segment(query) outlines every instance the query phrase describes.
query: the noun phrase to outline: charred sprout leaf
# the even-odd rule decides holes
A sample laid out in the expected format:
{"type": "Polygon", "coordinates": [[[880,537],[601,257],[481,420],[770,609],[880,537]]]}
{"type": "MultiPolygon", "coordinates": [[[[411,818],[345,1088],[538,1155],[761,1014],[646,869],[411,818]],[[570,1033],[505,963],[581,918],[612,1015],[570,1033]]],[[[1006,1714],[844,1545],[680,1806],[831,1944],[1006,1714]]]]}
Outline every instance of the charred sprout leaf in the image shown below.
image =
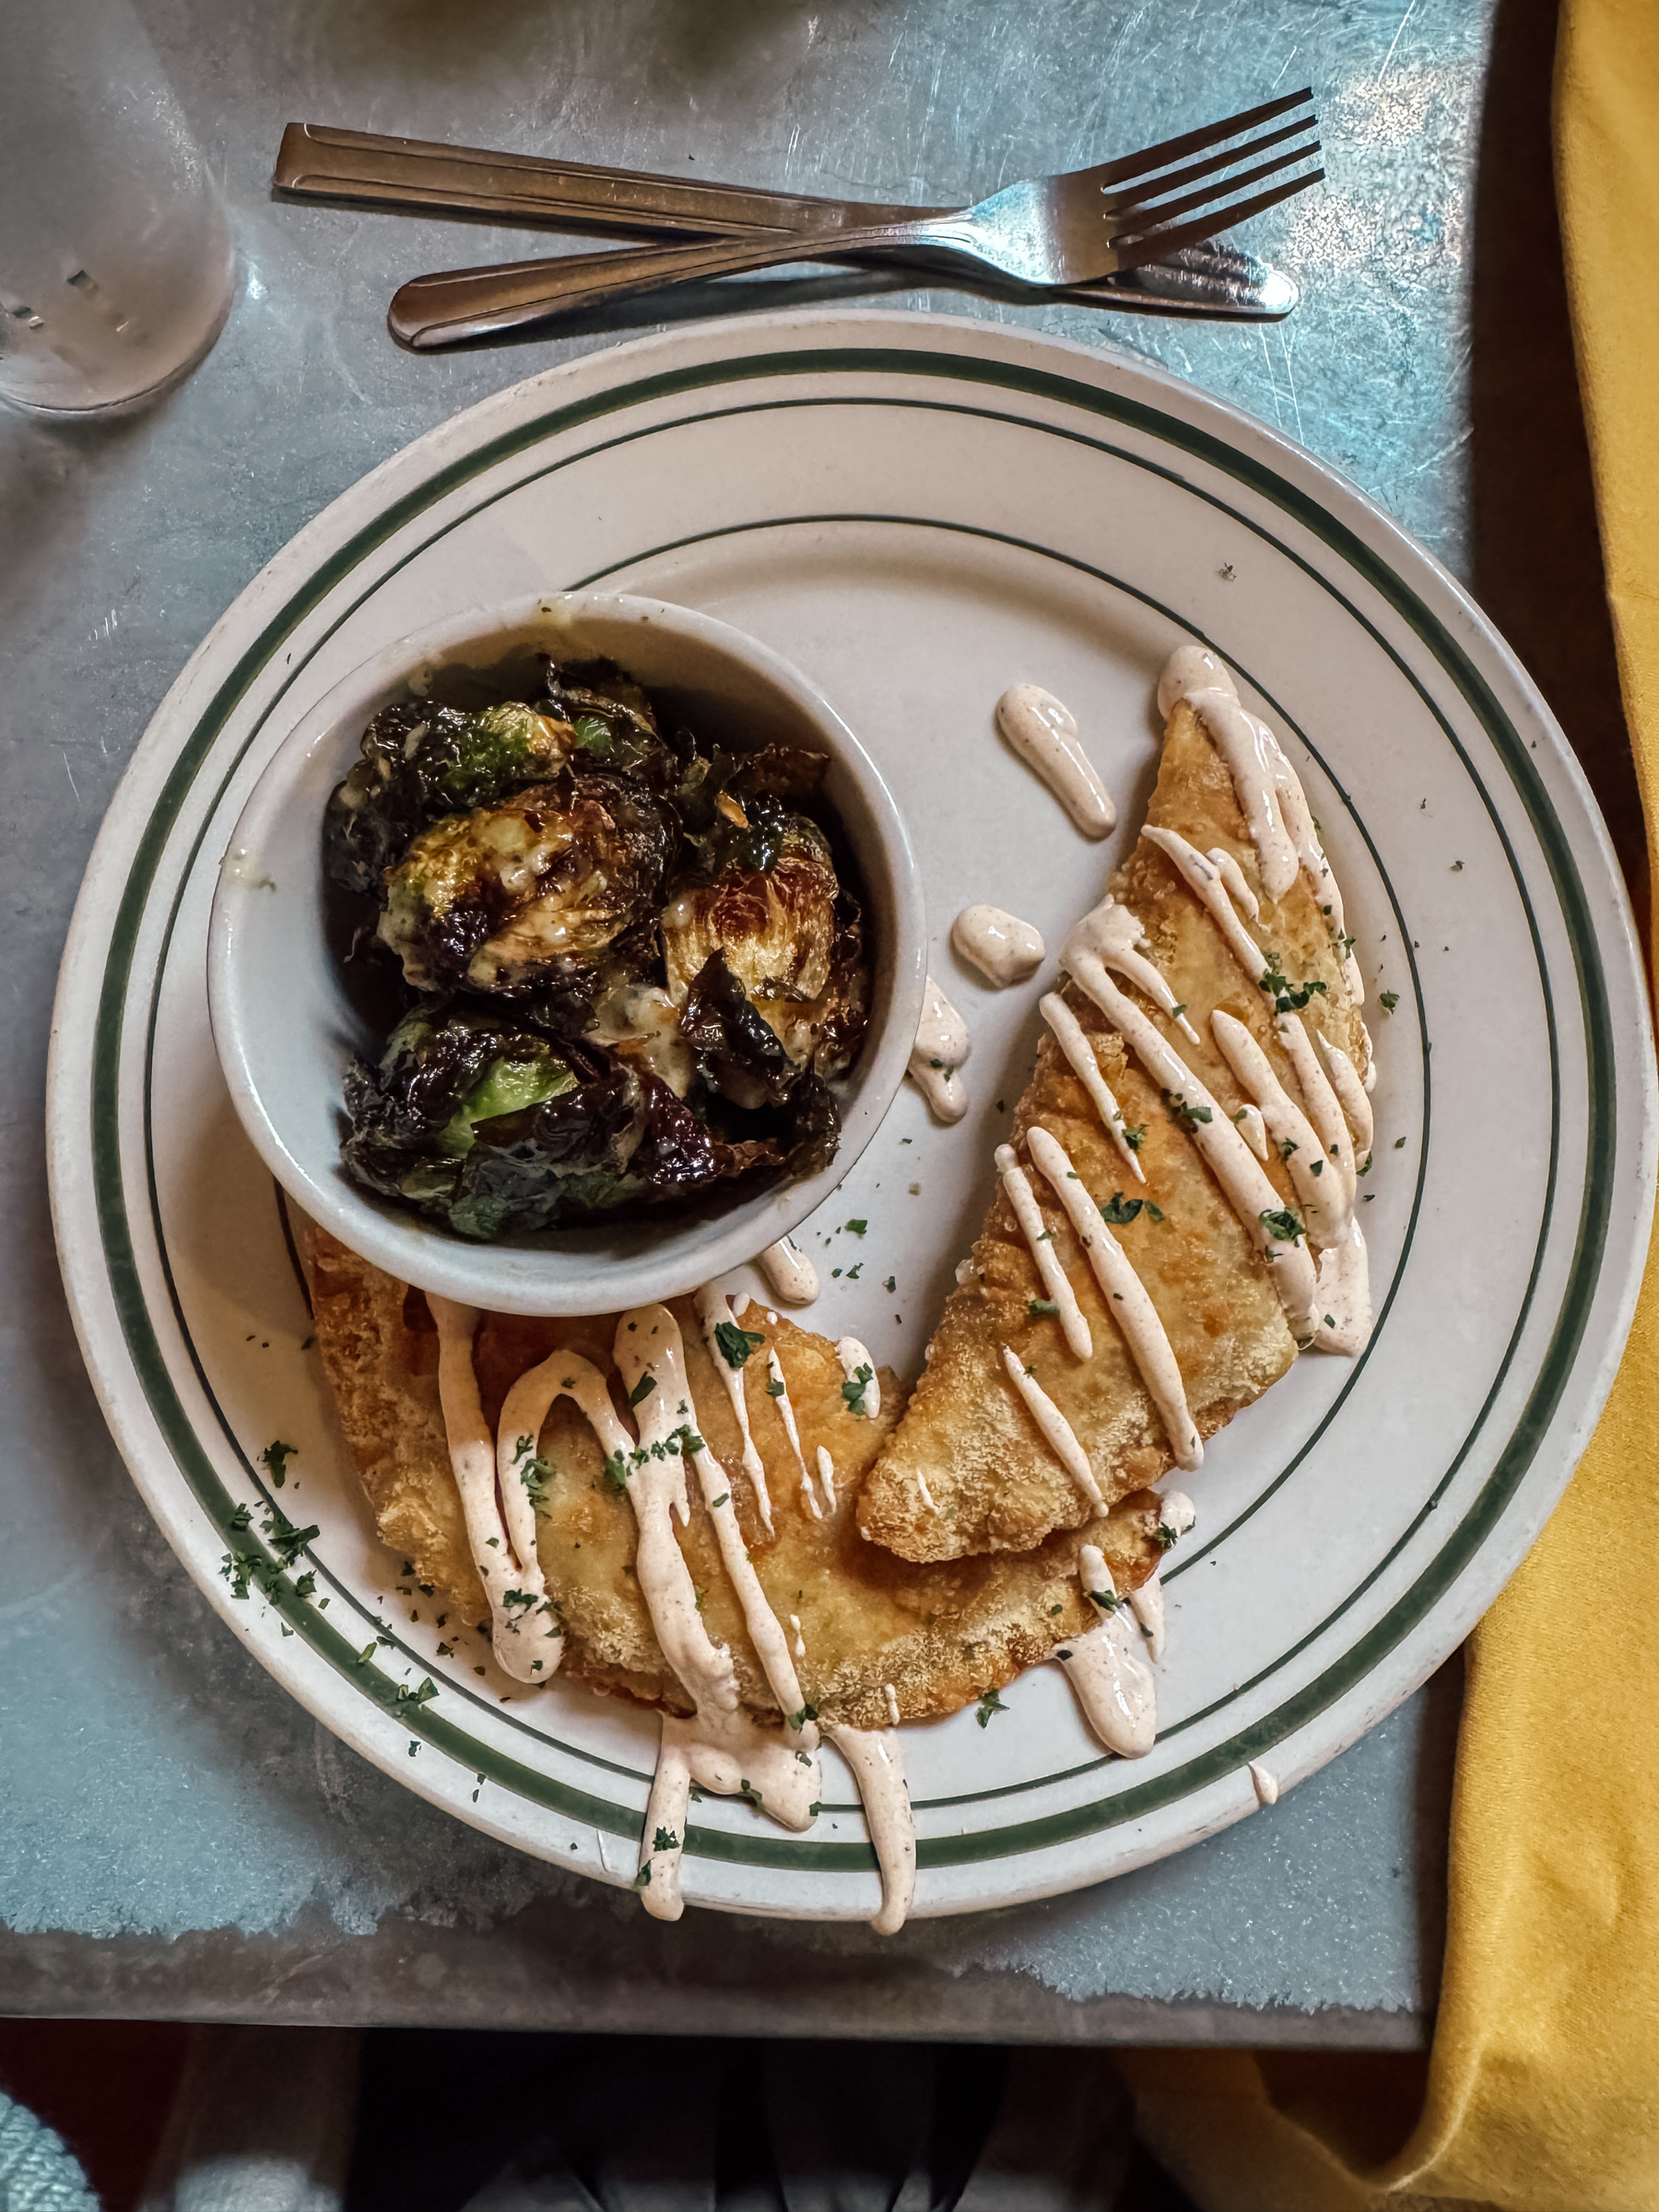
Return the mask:
{"type": "Polygon", "coordinates": [[[674,779],[678,764],[659,734],[654,713],[645,692],[613,664],[605,661],[560,664],[549,660],[547,665],[547,700],[553,713],[571,724],[582,751],[607,769],[640,779],[655,790],[665,790],[674,779]]]}
{"type": "Polygon", "coordinates": [[[618,777],[564,771],[550,782],[528,786],[500,805],[448,817],[420,833],[388,875],[379,935],[401,959],[406,981],[418,990],[436,991],[463,985],[474,991],[557,989],[585,981],[591,1001],[607,949],[649,924],[673,844],[673,818],[648,792],[618,777]]]}
{"type": "Polygon", "coordinates": [[[783,1101],[801,1076],[775,1032],[747,996],[723,949],[712,950],[690,982],[680,1015],[681,1034],[699,1056],[699,1070],[706,1083],[737,1106],[751,1110],[783,1101]]]}

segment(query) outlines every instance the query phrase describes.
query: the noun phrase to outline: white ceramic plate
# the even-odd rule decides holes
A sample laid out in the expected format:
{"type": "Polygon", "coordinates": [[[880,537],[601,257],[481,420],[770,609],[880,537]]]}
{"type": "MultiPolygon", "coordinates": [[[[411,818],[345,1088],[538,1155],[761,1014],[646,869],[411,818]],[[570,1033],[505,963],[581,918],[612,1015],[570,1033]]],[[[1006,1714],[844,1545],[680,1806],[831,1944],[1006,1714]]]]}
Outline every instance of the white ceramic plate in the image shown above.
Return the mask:
{"type": "MultiPolygon", "coordinates": [[[[1152,683],[1170,647],[1195,635],[1223,653],[1301,770],[1347,897],[1382,1063],[1369,1237],[1379,1326],[1360,1360],[1312,1357],[1214,1442],[1194,1485],[1200,1524],[1171,1563],[1157,1748],[1135,1764],[1102,1758],[1054,1667],[1022,1677],[987,1727],[971,1712],[904,1733],[920,1837],[919,1912],[950,1912],[1068,1889],[1184,1846],[1255,1809],[1247,1760],[1292,1785],[1382,1718],[1456,1645],[1512,1571],[1561,1490],[1606,1395],[1631,1312],[1651,1215],[1653,1094],[1645,996],[1622,886],[1583,777],[1521,668],[1453,582],[1347,485],[1265,427],[1140,364],[977,323],[862,313],[732,322],[622,347],[530,380],[430,434],[358,485],[280,553],[208,637],[159,712],[113,804],[88,871],[63,971],[50,1109],[57,1235],[84,1347],[116,1436],[157,1519],[221,1615],[307,1707],[387,1772],[505,1841],[618,1883],[632,1878],[655,1722],[560,1684],[533,1694],[437,1653],[430,1614],[372,1537],[332,1425],[272,1183],[241,1134],[213,1061],[202,974],[214,863],[261,767],[289,725],[348,668],[402,632],[467,604],[583,586],[644,593],[711,612],[759,636],[819,683],[895,789],[924,869],[933,968],[971,1022],[971,1116],[945,1131],[907,1087],[849,1179],[802,1234],[826,1281],[812,1320],[910,1372],[991,1190],[993,1146],[1030,1064],[1041,984],[994,994],[947,949],[955,911],[985,899],[1029,916],[1054,946],[1135,830],[1155,763],[1152,683]],[[992,732],[993,702],[1016,679],[1038,680],[1073,704],[1125,825],[1105,848],[1087,843],[992,732]],[[299,1446],[278,1502],[307,1525],[316,1595],[236,1599],[221,1571],[237,1509],[274,1496],[258,1453],[276,1438],[299,1446]]],[[[790,1838],[740,1804],[703,1803],[684,1866],[692,1901],[800,1917],[867,1916],[878,1892],[852,1783],[827,1754],[825,1813],[808,1838],[790,1838]]]]}

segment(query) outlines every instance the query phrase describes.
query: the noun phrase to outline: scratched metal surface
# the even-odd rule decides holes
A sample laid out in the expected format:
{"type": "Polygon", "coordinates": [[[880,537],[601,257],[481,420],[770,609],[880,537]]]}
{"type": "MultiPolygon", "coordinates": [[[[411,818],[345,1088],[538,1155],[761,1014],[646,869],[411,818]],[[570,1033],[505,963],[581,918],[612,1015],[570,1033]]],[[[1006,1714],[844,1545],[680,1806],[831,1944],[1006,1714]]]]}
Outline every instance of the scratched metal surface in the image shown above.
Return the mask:
{"type": "MultiPolygon", "coordinates": [[[[545,363],[655,324],[659,302],[553,343],[422,360],[394,349],[382,321],[394,282],[420,269],[542,250],[524,233],[271,204],[265,183],[281,124],[292,116],[865,197],[967,200],[1022,173],[1079,165],[1308,80],[1318,89],[1329,188],[1259,221],[1249,241],[1297,276],[1306,302],[1291,324],[1264,333],[997,306],[941,293],[889,291],[888,301],[999,316],[1142,352],[1285,429],[1355,477],[1457,571],[1466,561],[1467,212],[1489,0],[1029,0],[1016,12],[979,0],[140,0],[140,9],[200,136],[221,163],[242,257],[242,290],[218,351],[180,394],[140,419],[76,431],[0,416],[0,644],[10,1012],[0,1078],[6,1272],[0,1467],[0,2006],[27,2011],[601,2025],[861,2033],[1409,2042],[1420,2037],[1437,1966],[1455,1683],[1438,1683],[1277,1809],[1176,1860],[1056,1903],[877,1937],[693,1917],[676,1930],[453,1824],[345,1752],[266,1679],[207,1614],[131,1491],[86,1385],[57,1284],[41,1167],[41,1100],[51,994],[65,926],[96,826],[150,711],[212,619],[297,527],[370,466],[447,415],[545,363]]],[[[822,272],[746,283],[742,306],[854,297],[861,279],[822,272]]],[[[726,296],[703,291],[675,312],[718,313],[726,296]]]]}

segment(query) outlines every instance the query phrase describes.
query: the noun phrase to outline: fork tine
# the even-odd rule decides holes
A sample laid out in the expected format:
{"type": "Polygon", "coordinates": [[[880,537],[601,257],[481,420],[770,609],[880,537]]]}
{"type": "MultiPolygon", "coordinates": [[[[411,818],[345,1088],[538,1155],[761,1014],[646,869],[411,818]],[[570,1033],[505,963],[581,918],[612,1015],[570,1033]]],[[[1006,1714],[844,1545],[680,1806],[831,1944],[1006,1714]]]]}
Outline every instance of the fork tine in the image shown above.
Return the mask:
{"type": "Polygon", "coordinates": [[[1322,181],[1325,173],[1322,168],[1239,204],[1213,209],[1201,218],[1169,229],[1157,229],[1135,239],[1132,243],[1116,249],[1113,274],[1161,260],[1186,246],[1202,242],[1322,181]]]}
{"type": "MultiPolygon", "coordinates": [[[[1147,196],[1173,191],[1239,162],[1254,158],[1273,147],[1317,126],[1317,118],[1297,118],[1287,125],[1183,168],[1138,182],[1131,193],[1104,194],[1104,209],[1110,213],[1124,206],[1145,203],[1147,196]]],[[[1320,150],[1317,139],[1306,149],[1311,153],[1320,150]]]]}
{"type": "MultiPolygon", "coordinates": [[[[1294,147],[1275,159],[1169,202],[1129,200],[1114,210],[1113,241],[1143,235],[1151,227],[1213,206],[1229,194],[1279,173],[1301,160],[1317,156],[1321,149],[1317,140],[1309,145],[1294,147]]],[[[1161,192],[1161,185],[1155,184],[1149,189],[1155,194],[1161,192]]]]}
{"type": "Polygon", "coordinates": [[[1143,150],[1097,166],[1086,172],[1103,186],[1142,176],[1190,155],[1201,152],[1312,100],[1312,88],[1307,88],[1218,123],[1180,135],[1143,150]]]}

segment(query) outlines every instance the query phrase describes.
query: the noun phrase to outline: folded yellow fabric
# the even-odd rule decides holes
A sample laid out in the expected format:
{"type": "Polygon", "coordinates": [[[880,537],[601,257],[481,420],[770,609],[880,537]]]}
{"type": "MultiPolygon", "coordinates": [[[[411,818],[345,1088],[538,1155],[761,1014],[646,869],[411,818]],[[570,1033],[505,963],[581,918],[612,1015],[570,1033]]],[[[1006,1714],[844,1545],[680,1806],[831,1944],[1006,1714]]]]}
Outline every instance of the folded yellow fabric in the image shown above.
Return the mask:
{"type": "MultiPolygon", "coordinates": [[[[1398,2061],[1165,2052],[1124,2054],[1147,2140],[1206,2212],[1414,2212],[1429,2206],[1489,2205],[1509,2212],[1659,2212],[1659,1257],[1651,1261],[1629,1347],[1604,1418],[1562,1503],[1527,1561],[1473,1637],[1453,1818],[1450,1915],[1443,1992],[1420,2108],[1398,2061]]],[[[1653,855],[1659,816],[1659,0],[1563,0],[1556,61],[1557,176],[1576,344],[1625,703],[1653,855]]]]}

